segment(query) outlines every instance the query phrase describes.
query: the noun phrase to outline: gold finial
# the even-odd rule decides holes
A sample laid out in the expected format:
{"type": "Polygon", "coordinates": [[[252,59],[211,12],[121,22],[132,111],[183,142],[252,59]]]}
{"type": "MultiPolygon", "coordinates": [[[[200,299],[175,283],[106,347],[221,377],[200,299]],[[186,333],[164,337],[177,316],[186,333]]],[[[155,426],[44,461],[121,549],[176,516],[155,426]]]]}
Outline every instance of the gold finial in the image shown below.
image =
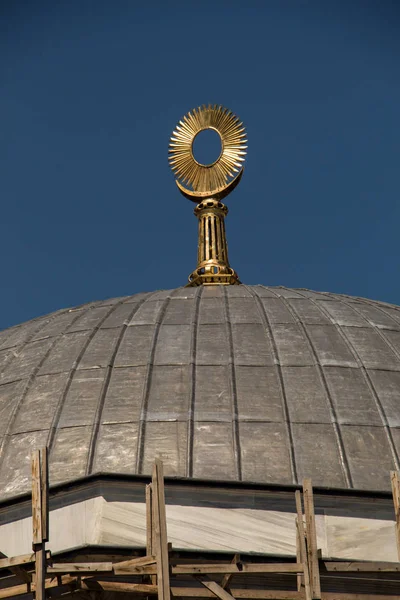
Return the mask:
{"type": "Polygon", "coordinates": [[[198,262],[196,270],[189,276],[189,287],[205,284],[239,284],[240,282],[236,273],[229,265],[224,221],[229,209],[220,201],[234,189],[242,177],[246,152],[246,134],[242,122],[230,111],[218,105],[201,106],[191,111],[178,123],[170,141],[169,154],[169,161],[176,178],[176,183],[183,196],[195,202],[199,202],[195,209],[195,214],[199,220],[198,262]],[[216,131],[220,137],[221,151],[216,161],[207,165],[199,163],[195,158],[193,152],[193,143],[198,133],[208,129],[216,131]],[[191,188],[184,187],[185,183],[191,188]]]}

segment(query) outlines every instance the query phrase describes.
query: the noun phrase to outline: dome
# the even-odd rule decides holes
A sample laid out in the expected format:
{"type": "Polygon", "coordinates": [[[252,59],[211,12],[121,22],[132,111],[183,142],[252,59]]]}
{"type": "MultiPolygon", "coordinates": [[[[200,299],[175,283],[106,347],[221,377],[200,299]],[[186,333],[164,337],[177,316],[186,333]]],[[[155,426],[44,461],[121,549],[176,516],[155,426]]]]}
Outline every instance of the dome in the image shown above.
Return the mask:
{"type": "Polygon", "coordinates": [[[341,295],[277,287],[215,285],[138,294],[63,310],[0,332],[0,488],[3,498],[17,495],[30,489],[30,451],[46,444],[50,449],[50,481],[52,485],[97,473],[149,474],[155,456],[161,456],[167,476],[277,484],[294,484],[310,476],[315,486],[380,490],[390,488],[389,471],[399,466],[400,436],[400,308],[386,303],[341,295]]]}

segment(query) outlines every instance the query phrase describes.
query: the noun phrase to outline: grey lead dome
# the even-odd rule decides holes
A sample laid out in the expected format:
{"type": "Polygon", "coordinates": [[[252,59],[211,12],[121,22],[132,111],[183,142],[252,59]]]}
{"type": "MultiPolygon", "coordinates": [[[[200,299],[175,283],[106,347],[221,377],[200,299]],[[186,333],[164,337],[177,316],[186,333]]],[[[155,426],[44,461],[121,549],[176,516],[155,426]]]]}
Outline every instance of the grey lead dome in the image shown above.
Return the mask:
{"type": "Polygon", "coordinates": [[[32,449],[47,444],[50,449],[50,483],[55,484],[98,472],[123,473],[149,473],[155,455],[163,458],[166,475],[186,477],[282,484],[298,483],[308,475],[316,486],[390,489],[389,470],[399,468],[400,436],[400,308],[380,302],[333,294],[283,288],[241,285],[174,289],[99,302],[57,312],[0,332],[0,489],[2,498],[14,496],[30,489],[29,455],[32,449]]]}

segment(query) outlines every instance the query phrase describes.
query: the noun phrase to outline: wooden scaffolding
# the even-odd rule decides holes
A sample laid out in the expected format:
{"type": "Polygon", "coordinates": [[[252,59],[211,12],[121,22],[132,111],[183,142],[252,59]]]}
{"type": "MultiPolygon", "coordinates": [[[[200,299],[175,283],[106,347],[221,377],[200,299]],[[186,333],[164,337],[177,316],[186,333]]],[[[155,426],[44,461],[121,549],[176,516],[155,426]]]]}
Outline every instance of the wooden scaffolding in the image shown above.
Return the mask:
{"type": "MultiPolygon", "coordinates": [[[[217,598],[221,600],[247,599],[252,600],[380,600],[384,598],[400,598],[400,562],[353,562],[323,560],[317,545],[316,526],[312,484],[310,479],[304,479],[303,489],[295,492],[297,556],[295,561],[273,562],[265,557],[233,555],[229,560],[194,552],[188,553],[174,551],[168,540],[167,529],[163,469],[161,461],[155,460],[151,482],[146,487],[146,550],[141,553],[127,550],[124,555],[105,555],[94,552],[83,556],[86,560],[82,562],[82,553],[76,552],[68,563],[64,558],[51,555],[45,546],[49,538],[49,501],[47,448],[32,453],[32,488],[33,552],[25,555],[0,558],[0,599],[29,595],[37,600],[60,597],[91,598],[108,593],[122,593],[143,597],[158,596],[159,600],[169,600],[173,597],[188,598],[217,598]]],[[[391,476],[396,525],[396,536],[400,561],[400,479],[397,472],[392,472],[391,476]]]]}

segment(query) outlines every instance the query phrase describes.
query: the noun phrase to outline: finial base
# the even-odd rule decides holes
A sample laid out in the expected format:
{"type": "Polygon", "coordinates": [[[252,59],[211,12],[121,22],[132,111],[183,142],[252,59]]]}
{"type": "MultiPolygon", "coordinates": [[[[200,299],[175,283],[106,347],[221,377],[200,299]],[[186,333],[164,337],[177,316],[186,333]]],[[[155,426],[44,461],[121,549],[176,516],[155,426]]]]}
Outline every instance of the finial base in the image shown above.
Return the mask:
{"type": "Polygon", "coordinates": [[[225,217],[228,212],[228,208],[217,199],[212,197],[204,200],[197,205],[194,212],[198,219],[199,227],[198,259],[196,268],[189,277],[189,281],[188,286],[211,285],[236,285],[241,283],[236,272],[230,267],[228,257],[228,251],[225,232],[225,217]]]}
{"type": "Polygon", "coordinates": [[[211,266],[198,268],[194,271],[193,271],[189,277],[189,282],[185,287],[194,287],[202,285],[240,285],[241,283],[237,274],[232,268],[224,268],[213,265],[209,265],[211,266]]]}

